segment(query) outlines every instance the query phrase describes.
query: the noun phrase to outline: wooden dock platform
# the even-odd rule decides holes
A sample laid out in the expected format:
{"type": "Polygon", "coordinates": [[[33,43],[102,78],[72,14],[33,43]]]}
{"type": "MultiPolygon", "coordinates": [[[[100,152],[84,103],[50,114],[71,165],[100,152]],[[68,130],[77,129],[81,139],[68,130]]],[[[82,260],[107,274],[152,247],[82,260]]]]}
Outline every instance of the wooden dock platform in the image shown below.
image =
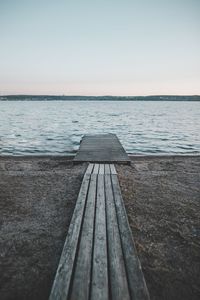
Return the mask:
{"type": "Polygon", "coordinates": [[[89,164],[84,176],[74,212],[55,278],[49,300],[110,300],[127,300],[131,299],[140,300],[148,300],[149,296],[139,261],[134,244],[125,209],[115,168],[113,164],[89,164]]]}
{"type": "Polygon", "coordinates": [[[119,140],[115,134],[101,134],[99,135],[85,135],[82,139],[79,150],[78,150],[74,160],[75,163],[85,162],[114,163],[121,163],[130,164],[130,159],[128,156],[119,140]]]}

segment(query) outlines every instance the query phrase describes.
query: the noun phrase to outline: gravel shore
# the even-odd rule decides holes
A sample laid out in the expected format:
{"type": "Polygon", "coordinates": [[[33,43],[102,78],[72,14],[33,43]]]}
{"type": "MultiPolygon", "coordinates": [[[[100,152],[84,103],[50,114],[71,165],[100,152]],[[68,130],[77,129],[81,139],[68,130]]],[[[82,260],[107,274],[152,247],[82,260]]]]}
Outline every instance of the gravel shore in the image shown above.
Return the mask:
{"type": "MultiPolygon", "coordinates": [[[[119,165],[117,167],[123,197],[138,253],[141,262],[151,299],[200,299],[200,178],[200,156],[168,156],[166,157],[132,157],[131,166],[119,165]]],[[[0,300],[11,299],[16,300],[31,299],[48,299],[50,291],[75,204],[87,164],[73,165],[70,158],[58,157],[0,157],[0,300]]]]}
{"type": "Polygon", "coordinates": [[[0,299],[27,300],[37,299],[38,300],[48,299],[55,274],[74,208],[86,166],[87,165],[79,165],[73,166],[72,162],[64,158],[0,158],[0,268],[0,299]]]}
{"type": "Polygon", "coordinates": [[[152,300],[166,299],[173,300],[195,300],[200,299],[200,157],[191,157],[173,156],[171,157],[149,157],[133,158],[132,163],[130,167],[122,166],[117,167],[122,193],[136,246],[150,294],[152,300]]]}

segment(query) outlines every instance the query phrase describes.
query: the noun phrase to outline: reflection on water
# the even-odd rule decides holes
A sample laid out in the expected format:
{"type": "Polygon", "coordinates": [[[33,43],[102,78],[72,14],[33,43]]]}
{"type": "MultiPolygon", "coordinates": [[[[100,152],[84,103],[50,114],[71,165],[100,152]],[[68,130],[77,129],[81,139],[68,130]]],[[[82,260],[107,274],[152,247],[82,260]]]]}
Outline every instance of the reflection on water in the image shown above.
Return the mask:
{"type": "Polygon", "coordinates": [[[74,153],[78,148],[81,138],[85,134],[110,133],[115,133],[120,139],[127,152],[141,154],[160,153],[200,153],[200,102],[137,102],[121,101],[117,102],[95,101],[53,101],[49,102],[41,101],[14,101],[12,102],[0,102],[0,154],[3,155],[11,154],[15,155],[34,154],[49,154],[64,155],[74,153]]]}

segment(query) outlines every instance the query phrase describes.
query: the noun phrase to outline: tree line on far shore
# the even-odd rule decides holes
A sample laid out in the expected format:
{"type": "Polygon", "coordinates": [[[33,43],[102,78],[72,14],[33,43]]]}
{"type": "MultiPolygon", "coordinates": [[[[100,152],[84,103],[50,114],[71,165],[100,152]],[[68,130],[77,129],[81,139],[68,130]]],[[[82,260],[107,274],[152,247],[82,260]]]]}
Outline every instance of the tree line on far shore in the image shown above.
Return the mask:
{"type": "Polygon", "coordinates": [[[84,96],[54,95],[6,95],[4,96],[0,96],[0,101],[62,101],[115,101],[200,101],[200,95],[158,95],[152,96],[154,95],[148,96],[84,96]]]}

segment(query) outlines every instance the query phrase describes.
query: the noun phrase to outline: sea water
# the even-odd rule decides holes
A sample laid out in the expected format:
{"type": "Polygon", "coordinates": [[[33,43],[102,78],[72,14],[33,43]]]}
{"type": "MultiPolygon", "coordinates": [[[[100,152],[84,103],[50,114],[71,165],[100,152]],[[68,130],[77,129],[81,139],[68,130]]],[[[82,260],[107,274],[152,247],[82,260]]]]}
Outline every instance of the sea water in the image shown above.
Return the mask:
{"type": "Polygon", "coordinates": [[[67,155],[75,153],[78,148],[82,136],[86,134],[113,133],[118,136],[125,149],[128,153],[139,154],[200,154],[200,102],[162,101],[52,101],[0,101],[0,155],[67,155]]]}

